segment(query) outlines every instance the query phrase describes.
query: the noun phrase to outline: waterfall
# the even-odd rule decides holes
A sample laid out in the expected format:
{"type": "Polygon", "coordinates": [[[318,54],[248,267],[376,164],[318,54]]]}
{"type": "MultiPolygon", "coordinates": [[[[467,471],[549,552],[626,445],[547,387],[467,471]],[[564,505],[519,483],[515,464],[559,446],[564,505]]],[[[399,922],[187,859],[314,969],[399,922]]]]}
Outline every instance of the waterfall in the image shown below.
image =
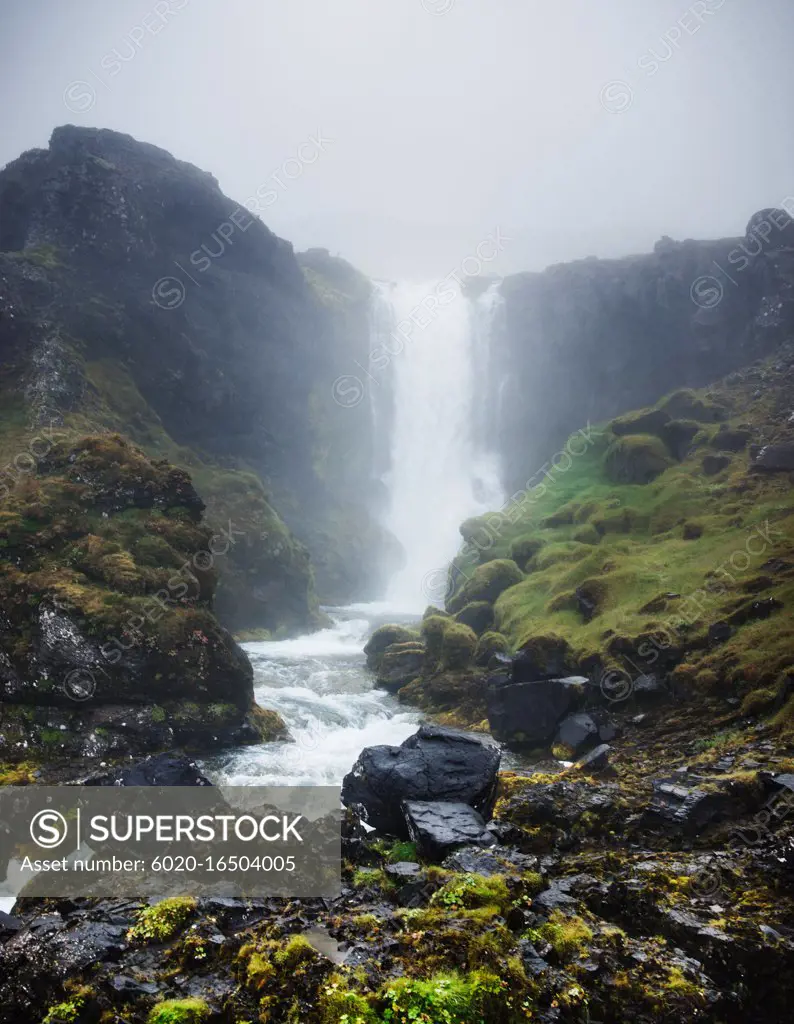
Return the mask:
{"type": "Polygon", "coordinates": [[[443,604],[448,566],[461,544],[459,526],[464,519],[497,508],[503,502],[496,457],[488,451],[484,417],[477,412],[488,405],[488,347],[491,320],[499,304],[495,284],[473,301],[462,294],[459,285],[446,282],[442,285],[391,284],[379,286],[379,299],[390,302],[393,324],[387,344],[381,336],[374,338],[369,367],[386,377],[391,400],[389,468],[385,478],[390,495],[385,524],[404,549],[404,565],[391,580],[385,600],[405,612],[420,611],[429,603],[443,604]]]}

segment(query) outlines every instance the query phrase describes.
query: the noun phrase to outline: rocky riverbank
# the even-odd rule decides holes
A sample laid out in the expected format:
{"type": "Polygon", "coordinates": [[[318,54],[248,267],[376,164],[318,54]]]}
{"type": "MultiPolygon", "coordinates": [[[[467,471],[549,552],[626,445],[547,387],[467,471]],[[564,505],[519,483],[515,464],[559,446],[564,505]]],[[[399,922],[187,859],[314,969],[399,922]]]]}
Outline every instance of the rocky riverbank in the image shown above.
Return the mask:
{"type": "MultiPolygon", "coordinates": [[[[3,1022],[181,1024],[252,1021],[383,1024],[416,1019],[464,1024],[540,1021],[544,1022],[709,1020],[745,1024],[787,1020],[794,964],[794,761],[783,759],[763,729],[741,737],[719,730],[707,744],[702,736],[720,725],[679,708],[627,722],[605,768],[575,767],[553,772],[499,772],[499,749],[489,740],[432,725],[398,747],[365,750],[345,781],[343,890],[334,900],[174,899],[151,906],[135,900],[20,900],[12,917],[0,915],[0,1018],[3,1022]],[[363,830],[361,815],[377,828],[363,830]]],[[[135,783],[201,780],[191,765],[172,761],[159,771],[150,766],[129,779],[135,783]]]]}

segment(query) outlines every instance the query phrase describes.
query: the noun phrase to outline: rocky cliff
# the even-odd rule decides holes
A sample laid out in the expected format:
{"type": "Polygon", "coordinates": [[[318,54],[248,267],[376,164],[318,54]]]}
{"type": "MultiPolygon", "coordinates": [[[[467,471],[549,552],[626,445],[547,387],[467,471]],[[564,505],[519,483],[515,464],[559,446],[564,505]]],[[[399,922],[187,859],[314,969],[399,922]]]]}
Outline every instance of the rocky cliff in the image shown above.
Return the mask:
{"type": "Polygon", "coordinates": [[[504,301],[501,325],[494,347],[500,371],[495,377],[508,380],[502,395],[498,445],[504,457],[507,488],[513,492],[542,468],[572,432],[588,421],[599,424],[627,410],[653,403],[677,387],[699,387],[774,350],[794,322],[794,232],[790,215],[782,210],[765,210],[751,218],[745,236],[711,242],[660,240],[652,254],[612,260],[588,259],[506,278],[501,289],[504,301]]]}
{"type": "Polygon", "coordinates": [[[215,605],[230,628],[302,629],[315,622],[317,602],[307,543],[316,557],[322,599],[350,598],[372,564],[367,538],[378,539],[366,512],[369,475],[366,446],[354,412],[333,403],[332,383],[359,350],[366,353],[367,282],[349,268],[356,294],[328,287],[329,267],[339,276],[339,266],[323,254],[315,255],[311,283],[288,244],[269,231],[255,213],[224,196],[214,178],[158,149],[112,131],[65,127],[55,130],[48,150],[29,151],[0,172],[0,382],[4,411],[3,442],[12,459],[45,424],[81,431],[119,431],[149,453],[188,468],[207,506],[210,524],[244,533],[223,567],[215,605]]]}

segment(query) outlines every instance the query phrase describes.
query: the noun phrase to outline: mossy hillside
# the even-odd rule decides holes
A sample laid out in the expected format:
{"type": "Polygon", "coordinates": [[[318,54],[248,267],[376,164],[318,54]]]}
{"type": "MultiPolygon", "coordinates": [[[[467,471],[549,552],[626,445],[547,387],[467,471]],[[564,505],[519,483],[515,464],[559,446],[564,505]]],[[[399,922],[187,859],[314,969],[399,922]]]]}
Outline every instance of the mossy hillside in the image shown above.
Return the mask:
{"type": "Polygon", "coordinates": [[[526,563],[527,578],[502,592],[495,603],[496,627],[517,648],[540,635],[557,634],[570,648],[573,663],[589,668],[633,655],[626,667],[633,676],[663,663],[671,647],[691,649],[691,679],[710,666],[723,679],[727,672],[740,690],[774,682],[792,663],[791,609],[794,589],[786,558],[794,553],[794,495],[788,475],[751,473],[746,450],[726,452],[727,466],[713,478],[703,473],[702,458],[712,436],[747,423],[758,444],[787,439],[793,434],[787,415],[794,398],[788,370],[767,363],[700,392],[677,393],[674,401],[659,402],[659,408],[703,416],[702,429],[684,460],[674,462],[649,484],[615,483],[606,472],[605,457],[613,441],[608,427],[601,428],[588,448],[527,495],[521,495],[501,513],[480,518],[477,544],[465,546],[455,565],[467,577],[483,570],[482,558],[501,559],[533,540],[539,545],[526,563]],[[704,641],[708,624],[724,619],[734,623],[729,641],[714,650],[704,641]],[[576,594],[580,588],[598,588],[598,611],[587,622],[576,594]],[[752,622],[758,597],[780,603],[784,611],[752,622]],[[597,543],[584,543],[575,539],[585,527],[597,535],[597,543]]]}

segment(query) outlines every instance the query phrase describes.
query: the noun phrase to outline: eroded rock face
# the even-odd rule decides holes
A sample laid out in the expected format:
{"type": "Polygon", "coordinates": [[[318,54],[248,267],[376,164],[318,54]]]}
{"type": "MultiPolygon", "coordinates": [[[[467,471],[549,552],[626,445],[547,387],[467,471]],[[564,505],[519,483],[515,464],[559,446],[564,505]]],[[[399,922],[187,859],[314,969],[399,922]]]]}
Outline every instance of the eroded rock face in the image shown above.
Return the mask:
{"type": "Polygon", "coordinates": [[[386,746],[369,747],[364,750],[343,782],[342,799],[347,806],[360,808],[366,821],[380,831],[408,839],[408,831],[400,808],[403,801],[440,801],[465,803],[487,817],[492,809],[501,754],[497,745],[485,738],[436,726],[424,725],[398,747],[386,746]]]}

